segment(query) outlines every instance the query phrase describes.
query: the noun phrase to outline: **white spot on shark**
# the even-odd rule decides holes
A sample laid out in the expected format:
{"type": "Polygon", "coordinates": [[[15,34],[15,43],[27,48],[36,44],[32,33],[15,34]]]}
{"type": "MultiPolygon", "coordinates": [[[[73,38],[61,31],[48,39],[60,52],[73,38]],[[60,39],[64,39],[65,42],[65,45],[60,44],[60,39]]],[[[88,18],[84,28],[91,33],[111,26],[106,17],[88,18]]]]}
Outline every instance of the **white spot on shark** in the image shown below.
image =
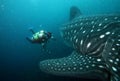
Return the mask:
{"type": "Polygon", "coordinates": [[[75,26],[79,25],[77,24],[76,22],[75,26]]]}
{"type": "Polygon", "coordinates": [[[112,53],[109,53],[110,56],[112,53]]]}
{"type": "Polygon", "coordinates": [[[82,21],[80,24],[81,25],[83,25],[82,21]]]}
{"type": "Polygon", "coordinates": [[[92,57],[89,57],[89,59],[92,59],[92,57]]]}
{"type": "Polygon", "coordinates": [[[118,17],[114,17],[114,19],[118,19],[118,17]]]}
{"type": "Polygon", "coordinates": [[[74,60],[73,63],[74,64],[75,64],[74,60]]]}
{"type": "Polygon", "coordinates": [[[65,68],[61,69],[64,71],[65,71],[65,68]]]}
{"type": "Polygon", "coordinates": [[[75,34],[74,39],[76,39],[76,35],[75,34]]]}
{"type": "Polygon", "coordinates": [[[98,62],[102,61],[100,60],[102,59],[97,59],[98,62]]]}
{"type": "Polygon", "coordinates": [[[76,39],[76,44],[78,41],[78,39],[76,39]]]}
{"type": "Polygon", "coordinates": [[[90,41],[87,45],[87,48],[89,48],[91,44],[91,43],[90,41]]]}
{"type": "Polygon", "coordinates": [[[104,38],[106,36],[104,35],[100,35],[100,38],[104,38]]]}
{"type": "Polygon", "coordinates": [[[68,66],[68,70],[71,70],[70,66],[69,68],[68,66]]]}
{"type": "Polygon", "coordinates": [[[53,67],[50,68],[53,69],[53,67]]]}
{"type": "Polygon", "coordinates": [[[69,58],[70,61],[72,58],[69,58]]]}
{"type": "Polygon", "coordinates": [[[116,34],[114,33],[116,32],[112,32],[112,35],[116,34]]]}
{"type": "Polygon", "coordinates": [[[82,45],[83,44],[83,40],[81,40],[80,44],[82,45]]]}
{"type": "Polygon", "coordinates": [[[68,32],[68,35],[70,35],[70,32],[68,32]]]}
{"type": "Polygon", "coordinates": [[[92,30],[89,32],[93,32],[93,28],[92,30]]]}
{"type": "Polygon", "coordinates": [[[111,33],[109,32],[104,33],[107,35],[108,35],[111,33]]]}
{"type": "Polygon", "coordinates": [[[94,26],[93,24],[92,28],[96,27],[94,26]]]}
{"type": "Polygon", "coordinates": [[[113,60],[110,59],[109,62],[113,63],[113,60]]]}
{"type": "Polygon", "coordinates": [[[74,30],[74,33],[76,33],[76,30],[74,30]]]}
{"type": "Polygon", "coordinates": [[[56,64],[59,65],[58,61],[56,64]]]}
{"type": "Polygon", "coordinates": [[[103,20],[107,21],[109,19],[106,18],[103,20]]]}
{"type": "Polygon", "coordinates": [[[118,70],[114,67],[112,67],[113,71],[117,71],[118,70]]]}
{"type": "Polygon", "coordinates": [[[80,67],[80,71],[81,70],[84,68],[80,67]]]}
{"type": "Polygon", "coordinates": [[[72,68],[75,70],[76,70],[76,67],[72,68]]]}
{"type": "Polygon", "coordinates": [[[94,21],[92,21],[91,24],[94,24],[94,21]]]}
{"type": "Polygon", "coordinates": [[[83,31],[84,34],[86,31],[83,31]]]}
{"type": "Polygon", "coordinates": [[[97,29],[97,31],[100,31],[102,29],[97,29]]]}
{"type": "Polygon", "coordinates": [[[50,66],[49,62],[48,65],[49,66],[50,66]]]}
{"type": "Polygon", "coordinates": [[[102,23],[100,23],[99,26],[102,26],[102,23]]]}
{"type": "Polygon", "coordinates": [[[116,48],[112,48],[113,52],[115,49],[116,48]]]}
{"type": "Polygon", "coordinates": [[[93,67],[95,67],[95,64],[92,64],[93,67]]]}
{"type": "Polygon", "coordinates": [[[71,42],[73,38],[71,36],[70,40],[71,42]]]}
{"type": "Polygon", "coordinates": [[[107,26],[106,24],[103,28],[105,28],[103,29],[107,28],[107,26]]]}
{"type": "Polygon", "coordinates": [[[82,30],[84,28],[82,27],[79,29],[82,30]]]}
{"type": "Polygon", "coordinates": [[[86,67],[87,68],[89,68],[88,64],[86,67]]]}
{"type": "Polygon", "coordinates": [[[116,61],[119,61],[118,57],[117,59],[116,57],[116,61]]]}
{"type": "Polygon", "coordinates": [[[73,27],[73,25],[70,26],[73,27]]]}
{"type": "Polygon", "coordinates": [[[100,68],[105,68],[101,65],[99,65],[100,68]]]}
{"type": "Polygon", "coordinates": [[[60,67],[58,70],[59,71],[61,71],[60,67]]]}
{"type": "Polygon", "coordinates": [[[115,62],[113,63],[117,65],[119,63],[115,62]]]}
{"type": "Polygon", "coordinates": [[[115,55],[118,55],[120,53],[116,52],[115,55]]]}
{"type": "Polygon", "coordinates": [[[62,64],[65,66],[66,64],[67,63],[62,64]]]}

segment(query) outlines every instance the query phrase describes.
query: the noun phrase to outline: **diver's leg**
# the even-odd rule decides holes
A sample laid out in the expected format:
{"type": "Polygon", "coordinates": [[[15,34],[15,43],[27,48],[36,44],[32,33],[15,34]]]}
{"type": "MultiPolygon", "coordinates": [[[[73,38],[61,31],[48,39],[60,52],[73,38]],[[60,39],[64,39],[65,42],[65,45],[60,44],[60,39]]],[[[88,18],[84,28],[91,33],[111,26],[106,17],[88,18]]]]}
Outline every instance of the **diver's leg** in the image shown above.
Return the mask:
{"type": "Polygon", "coordinates": [[[50,54],[51,52],[46,48],[47,42],[41,44],[43,49],[43,51],[44,51],[50,54]]]}
{"type": "Polygon", "coordinates": [[[44,51],[46,51],[46,43],[43,43],[41,44],[44,51]]]}
{"type": "Polygon", "coordinates": [[[47,42],[42,44],[43,51],[48,52],[46,53],[51,54],[51,51],[47,49],[47,42]]]}
{"type": "Polygon", "coordinates": [[[33,33],[31,34],[35,34],[34,30],[32,29],[28,29],[33,33]]]}
{"type": "Polygon", "coordinates": [[[25,38],[31,43],[34,43],[33,40],[28,37],[25,38]]]}

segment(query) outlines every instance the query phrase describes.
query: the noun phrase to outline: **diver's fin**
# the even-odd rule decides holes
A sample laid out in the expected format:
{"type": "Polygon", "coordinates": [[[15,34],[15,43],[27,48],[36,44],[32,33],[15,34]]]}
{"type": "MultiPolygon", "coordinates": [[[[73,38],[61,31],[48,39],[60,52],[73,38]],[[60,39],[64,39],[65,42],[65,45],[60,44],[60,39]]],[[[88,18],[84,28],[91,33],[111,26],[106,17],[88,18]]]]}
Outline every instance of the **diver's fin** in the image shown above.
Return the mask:
{"type": "Polygon", "coordinates": [[[51,54],[51,50],[50,52],[46,47],[46,43],[41,43],[42,47],[42,51],[47,52],[45,53],[51,54]]]}
{"type": "Polygon", "coordinates": [[[76,17],[80,16],[81,15],[81,11],[75,6],[72,6],[70,9],[70,19],[68,20],[71,20],[75,18],[76,17]]]}

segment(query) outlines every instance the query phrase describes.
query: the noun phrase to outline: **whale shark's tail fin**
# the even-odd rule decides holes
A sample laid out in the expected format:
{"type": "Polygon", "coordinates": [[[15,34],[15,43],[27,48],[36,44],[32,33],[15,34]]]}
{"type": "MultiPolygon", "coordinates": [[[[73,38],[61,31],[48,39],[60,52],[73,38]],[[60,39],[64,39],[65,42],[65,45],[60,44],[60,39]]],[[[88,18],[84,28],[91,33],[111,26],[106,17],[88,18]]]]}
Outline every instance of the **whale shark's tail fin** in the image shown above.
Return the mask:
{"type": "Polygon", "coordinates": [[[81,11],[75,6],[72,6],[70,9],[70,19],[68,20],[71,20],[81,15],[81,11]]]}

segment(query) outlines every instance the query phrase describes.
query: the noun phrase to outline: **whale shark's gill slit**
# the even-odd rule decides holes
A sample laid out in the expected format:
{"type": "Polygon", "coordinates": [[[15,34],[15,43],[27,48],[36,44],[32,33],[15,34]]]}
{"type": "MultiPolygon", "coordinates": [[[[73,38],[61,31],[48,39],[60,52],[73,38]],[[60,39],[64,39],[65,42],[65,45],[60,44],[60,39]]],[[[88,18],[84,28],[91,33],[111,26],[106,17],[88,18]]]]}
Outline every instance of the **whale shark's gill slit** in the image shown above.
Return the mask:
{"type": "Polygon", "coordinates": [[[104,48],[104,44],[101,44],[96,50],[92,50],[94,51],[88,53],[88,54],[93,56],[94,57],[102,57],[102,53],[104,48]]]}

